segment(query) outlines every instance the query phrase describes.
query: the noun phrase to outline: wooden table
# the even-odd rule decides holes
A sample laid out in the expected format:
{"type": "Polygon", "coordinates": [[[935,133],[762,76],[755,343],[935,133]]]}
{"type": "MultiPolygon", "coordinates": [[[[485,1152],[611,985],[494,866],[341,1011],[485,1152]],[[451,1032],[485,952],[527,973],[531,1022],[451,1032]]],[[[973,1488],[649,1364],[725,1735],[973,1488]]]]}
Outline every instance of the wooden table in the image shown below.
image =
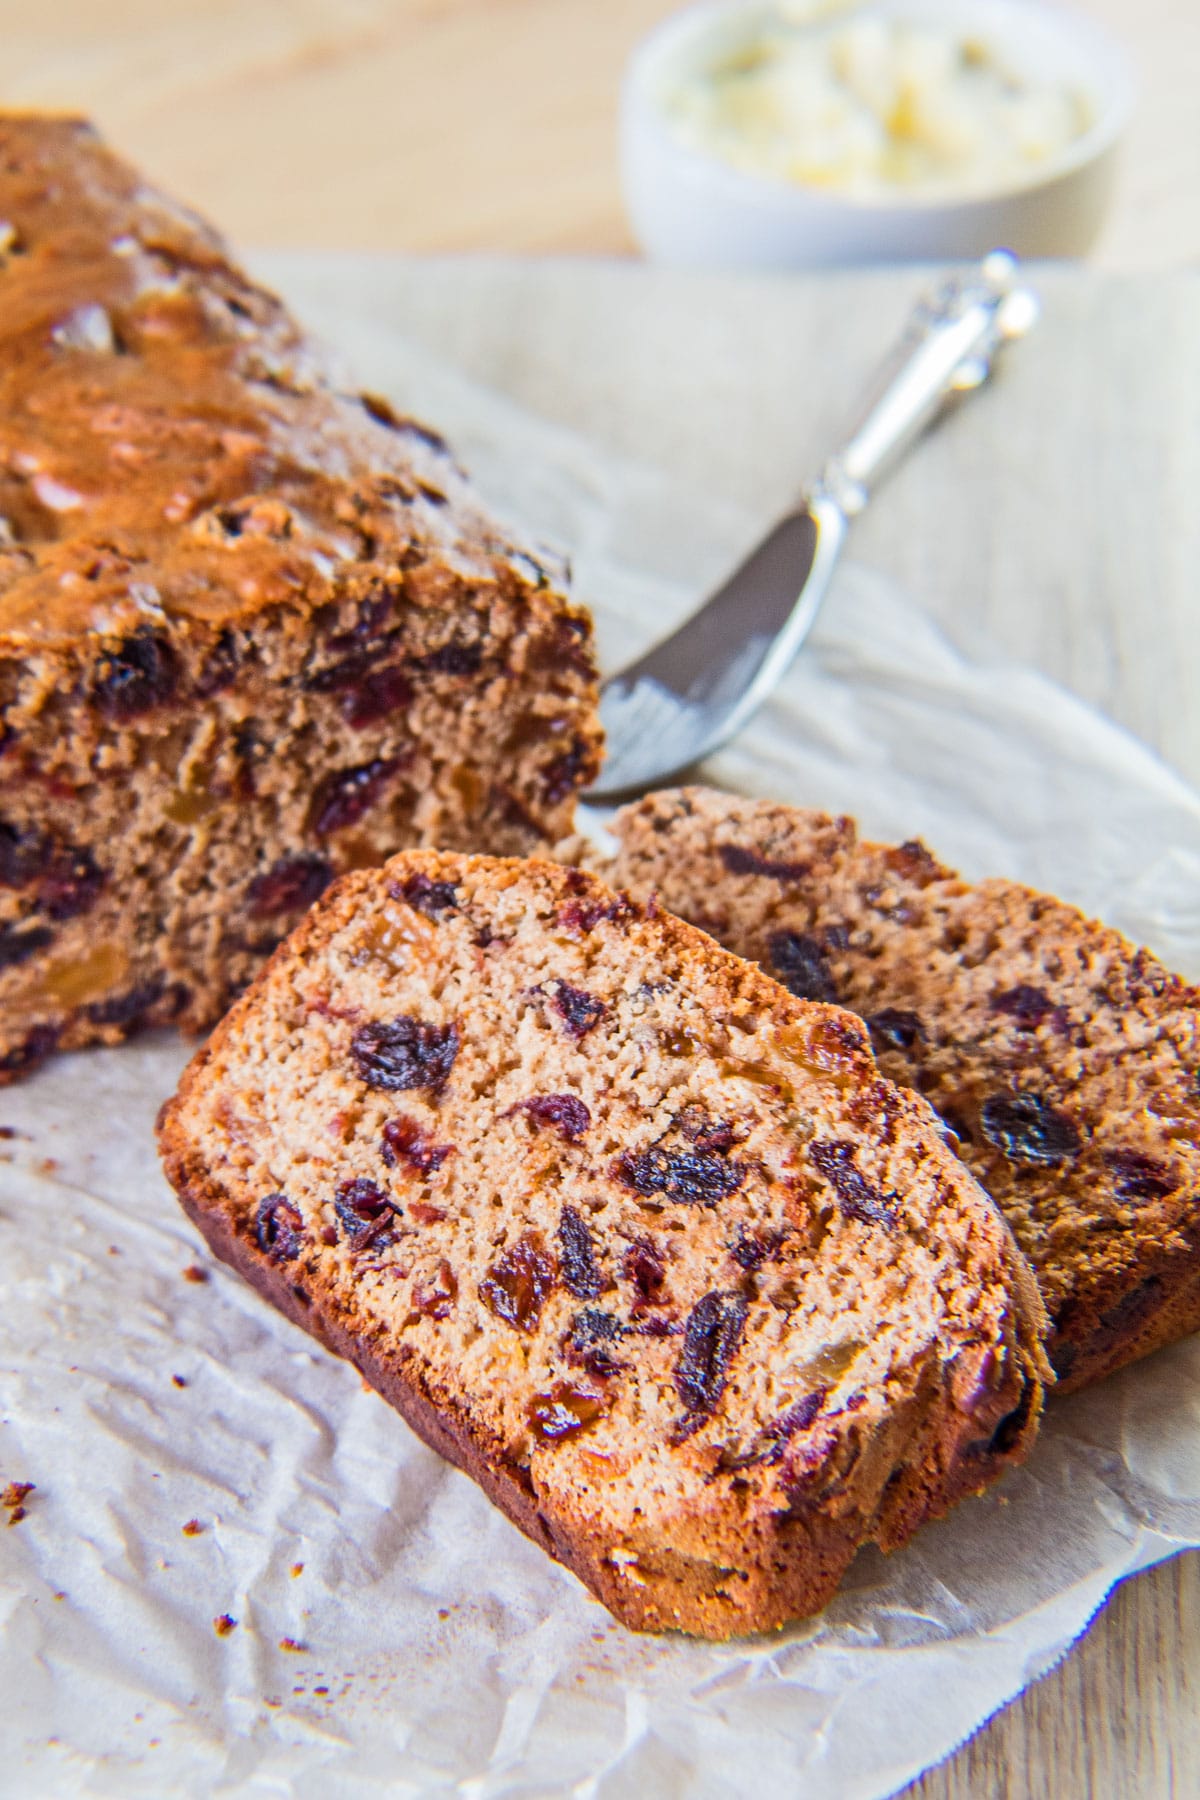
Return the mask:
{"type": "MultiPolygon", "coordinates": [[[[85,109],[152,175],[208,212],[241,244],[354,249],[628,251],[612,152],[616,81],[630,44],[671,6],[664,0],[203,0],[55,0],[39,9],[22,0],[0,0],[3,103],[85,109]]],[[[1120,1590],[1060,1668],[1021,1696],[952,1759],[908,1790],[922,1800],[1189,1796],[1200,1792],[1200,1555],[1189,1555],[1140,1576],[1120,1590]]],[[[1128,40],[1140,69],[1144,101],[1130,136],[1121,190],[1095,261],[1108,269],[1153,271],[1200,265],[1200,7],[1182,0],[1078,0],[1078,4],[1128,40]]],[[[1188,732],[1166,734],[1170,749],[1193,778],[1200,778],[1188,732]]]]}
{"type": "MultiPolygon", "coordinates": [[[[630,45],[677,0],[102,0],[0,0],[0,97],[7,104],[85,108],[153,176],[215,218],[238,243],[356,249],[625,251],[631,247],[620,204],[613,151],[616,88],[630,45]]],[[[1132,129],[1120,195],[1097,258],[1112,268],[1160,269],[1200,261],[1200,140],[1196,95],[1200,77],[1200,6],[1186,0],[1074,0],[1130,45],[1145,97],[1132,129]]]]}

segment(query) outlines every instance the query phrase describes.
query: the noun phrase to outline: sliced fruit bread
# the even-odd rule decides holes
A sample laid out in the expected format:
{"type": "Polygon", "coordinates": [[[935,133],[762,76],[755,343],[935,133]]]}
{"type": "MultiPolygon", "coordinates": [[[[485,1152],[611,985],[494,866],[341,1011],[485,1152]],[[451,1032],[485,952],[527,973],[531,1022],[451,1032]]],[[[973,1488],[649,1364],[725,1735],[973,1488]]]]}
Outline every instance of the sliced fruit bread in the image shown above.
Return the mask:
{"type": "Polygon", "coordinates": [[[217,1251],[293,1319],[349,1358],[430,1444],[470,1473],[523,1530],[573,1569],[623,1622],[720,1638],[776,1626],[825,1604],[861,1543],[891,1547],[1026,1454],[1042,1404],[1044,1315],[1029,1271],[999,1213],[946,1145],[928,1104],[881,1078],[861,1023],[842,1010],[797,999],[689,926],[580,872],[546,863],[414,851],[342,879],[296,930],[191,1065],[160,1123],[163,1162],[185,1208],[217,1251]]]}

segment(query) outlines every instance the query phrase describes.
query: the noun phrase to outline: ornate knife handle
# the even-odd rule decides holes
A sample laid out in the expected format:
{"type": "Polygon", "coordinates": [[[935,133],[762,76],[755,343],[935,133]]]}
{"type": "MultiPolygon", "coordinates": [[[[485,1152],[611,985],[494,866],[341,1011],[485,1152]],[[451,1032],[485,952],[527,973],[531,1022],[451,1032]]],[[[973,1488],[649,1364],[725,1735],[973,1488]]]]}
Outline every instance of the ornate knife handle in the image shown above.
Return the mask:
{"type": "Polygon", "coordinates": [[[830,498],[848,518],[861,511],[878,480],[953,396],[981,386],[990,375],[997,350],[1006,342],[1022,336],[1036,323],[1040,309],[1036,294],[1017,282],[1018,262],[1008,251],[996,250],[972,270],[948,280],[919,302],[895,351],[887,363],[866,412],[846,443],[828,460],[809,498],[830,498]]]}

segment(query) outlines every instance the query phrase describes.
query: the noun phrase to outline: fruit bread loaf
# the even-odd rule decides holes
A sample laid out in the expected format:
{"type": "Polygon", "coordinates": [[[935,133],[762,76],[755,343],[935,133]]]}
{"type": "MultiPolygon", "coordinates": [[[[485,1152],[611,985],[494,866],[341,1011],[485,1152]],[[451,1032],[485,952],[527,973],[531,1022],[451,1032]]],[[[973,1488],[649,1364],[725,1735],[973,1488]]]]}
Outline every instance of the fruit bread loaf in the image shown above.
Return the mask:
{"type": "Polygon", "coordinates": [[[208,1024],[333,875],[419,841],[526,853],[568,829],[574,796],[599,766],[589,620],[565,602],[546,569],[480,508],[440,439],[375,397],[339,391],[281,305],[231,264],[220,241],[202,222],[150,189],[79,120],[8,116],[0,127],[0,1081],[54,1049],[120,1037],[139,1021],[208,1024]]]}
{"type": "Polygon", "coordinates": [[[166,1173],[211,1246],[294,1320],[351,1360],[431,1445],[469,1472],[528,1534],[571,1567],[624,1622],[720,1637],[774,1626],[823,1605],[860,1543],[891,1546],[1026,1453],[1041,1409],[1043,1313],[1031,1275],[999,1213],[944,1143],[927,1103],[880,1078],[861,1023],[839,1009],[799,1001],[687,925],[554,864],[412,851],[343,879],[296,930],[194,1060],[159,1124],[166,1173]]]}
{"type": "Polygon", "coordinates": [[[1004,879],[967,884],[915,842],[891,848],[858,841],[852,820],[697,789],[656,794],[618,815],[614,880],[661,901],[770,973],[796,996],[841,1003],[866,1018],[883,1072],[925,1094],[956,1136],[961,1156],[1003,1210],[1036,1272],[1054,1326],[1048,1349],[1064,1390],[1080,1387],[1200,1326],[1200,994],[1117,933],[1057,900],[1004,879]]]}

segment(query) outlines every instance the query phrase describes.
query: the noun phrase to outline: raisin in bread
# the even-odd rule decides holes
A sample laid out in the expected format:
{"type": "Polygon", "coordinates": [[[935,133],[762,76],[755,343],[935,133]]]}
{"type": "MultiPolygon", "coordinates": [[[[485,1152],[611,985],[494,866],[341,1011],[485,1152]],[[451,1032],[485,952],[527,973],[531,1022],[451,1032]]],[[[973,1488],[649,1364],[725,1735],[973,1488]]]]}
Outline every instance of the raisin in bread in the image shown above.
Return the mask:
{"type": "Polygon", "coordinates": [[[627,1624],[719,1637],[778,1625],[823,1605],[861,1542],[892,1546],[1026,1453],[1042,1406],[1044,1315],[1029,1271],[1000,1215],[944,1143],[930,1108],[879,1077],[861,1023],[840,1010],[799,1001],[688,926],[561,866],[413,851],[345,878],[294,933],[193,1062],[159,1124],[166,1173],[211,1246],[296,1321],[352,1360],[428,1442],[471,1474],[525,1531],[571,1567],[627,1624]]]}
{"type": "Polygon", "coordinates": [[[962,1158],[1002,1208],[1034,1268],[1054,1326],[1049,1348],[1063,1390],[1078,1388],[1200,1326],[1200,994],[1112,930],[1053,898],[1001,879],[968,885],[914,842],[891,848],[858,841],[852,820],[690,788],[653,795],[618,815],[614,828],[621,843],[611,878],[661,902],[768,971],[795,995],[843,1004],[866,1018],[883,1072],[925,1094],[956,1135],[962,1158]]]}
{"type": "Polygon", "coordinates": [[[0,1081],[58,1048],[118,1038],[138,1022],[210,1023],[332,877],[416,841],[524,853],[568,829],[575,793],[597,770],[599,741],[589,620],[565,602],[547,571],[480,508],[440,439],[373,396],[339,392],[280,303],[242,275],[208,227],[149,188],[78,120],[0,118],[0,1081]]]}

